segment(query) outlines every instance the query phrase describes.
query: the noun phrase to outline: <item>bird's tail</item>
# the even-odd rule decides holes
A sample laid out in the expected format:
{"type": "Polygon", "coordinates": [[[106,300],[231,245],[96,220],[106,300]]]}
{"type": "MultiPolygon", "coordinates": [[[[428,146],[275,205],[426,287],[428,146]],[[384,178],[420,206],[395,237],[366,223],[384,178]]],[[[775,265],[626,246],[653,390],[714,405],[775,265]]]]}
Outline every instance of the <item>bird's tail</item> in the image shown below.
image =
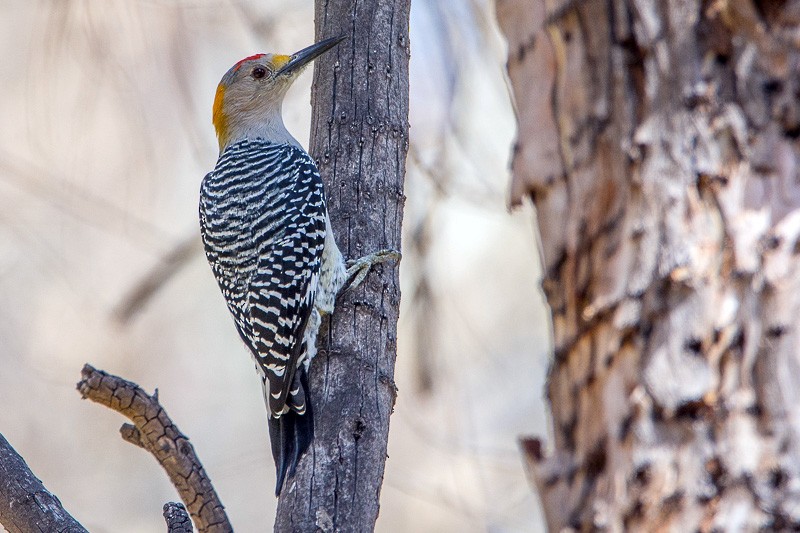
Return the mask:
{"type": "MultiPolygon", "coordinates": [[[[276,497],[280,495],[283,484],[286,479],[293,477],[299,459],[309,446],[314,437],[313,414],[307,392],[308,388],[306,370],[304,365],[300,365],[295,374],[295,381],[299,381],[300,389],[298,396],[304,397],[305,411],[301,414],[292,409],[278,417],[269,416],[269,430],[272,452],[276,468],[276,497]]],[[[291,398],[288,403],[292,406],[291,398]]]]}

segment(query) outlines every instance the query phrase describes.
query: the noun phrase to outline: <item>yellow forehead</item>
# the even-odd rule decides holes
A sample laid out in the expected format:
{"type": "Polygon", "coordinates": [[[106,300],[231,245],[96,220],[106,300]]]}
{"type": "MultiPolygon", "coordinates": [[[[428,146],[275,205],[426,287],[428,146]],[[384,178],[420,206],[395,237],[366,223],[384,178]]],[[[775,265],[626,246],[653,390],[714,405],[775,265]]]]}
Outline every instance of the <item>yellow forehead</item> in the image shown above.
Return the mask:
{"type": "Polygon", "coordinates": [[[289,62],[292,56],[286,55],[279,55],[277,54],[272,56],[272,63],[275,69],[279,69],[289,62]]]}
{"type": "Polygon", "coordinates": [[[267,58],[266,64],[276,70],[281,68],[291,60],[291,56],[287,55],[273,54],[255,54],[241,60],[234,65],[223,80],[224,83],[225,79],[226,78],[230,77],[237,72],[246,64],[250,62],[260,62],[265,58],[267,58]]]}

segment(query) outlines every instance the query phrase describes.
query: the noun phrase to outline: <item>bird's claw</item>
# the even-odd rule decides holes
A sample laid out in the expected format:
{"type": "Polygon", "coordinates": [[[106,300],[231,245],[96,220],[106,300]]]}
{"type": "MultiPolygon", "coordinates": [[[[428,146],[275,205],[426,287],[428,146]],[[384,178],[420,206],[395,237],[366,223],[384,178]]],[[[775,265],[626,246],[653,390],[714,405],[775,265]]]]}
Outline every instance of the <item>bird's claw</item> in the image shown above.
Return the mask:
{"type": "Polygon", "coordinates": [[[354,260],[347,260],[346,265],[347,280],[352,280],[344,289],[349,290],[357,288],[364,280],[368,274],[372,266],[393,260],[399,260],[402,254],[396,250],[382,250],[354,260]]]}

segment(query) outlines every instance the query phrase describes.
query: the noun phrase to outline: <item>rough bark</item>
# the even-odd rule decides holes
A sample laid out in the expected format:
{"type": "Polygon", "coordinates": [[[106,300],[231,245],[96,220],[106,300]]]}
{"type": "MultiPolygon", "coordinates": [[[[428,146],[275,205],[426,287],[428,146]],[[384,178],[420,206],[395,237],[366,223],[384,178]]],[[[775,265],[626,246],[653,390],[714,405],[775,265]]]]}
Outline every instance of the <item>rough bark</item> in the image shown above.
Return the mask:
{"type": "Polygon", "coordinates": [[[800,309],[800,183],[797,172],[800,107],[799,2],[608,0],[553,2],[498,0],[497,15],[509,42],[508,68],[518,107],[519,137],[513,164],[512,200],[530,197],[535,204],[543,251],[545,292],[553,315],[554,353],[547,392],[553,413],[553,442],[543,449],[532,441],[525,446],[531,473],[541,496],[550,529],[697,531],[787,530],[800,528],[800,411],[798,318],[800,309]]]}
{"type": "Polygon", "coordinates": [[[0,524],[11,533],[20,533],[50,531],[56,531],[66,533],[84,533],[88,531],[64,509],[56,496],[49,492],[29,468],[25,461],[13,448],[4,437],[0,434],[0,524]]]}
{"type": "MultiPolygon", "coordinates": [[[[409,0],[316,0],[316,39],[340,35],[349,37],[330,53],[322,56],[316,64],[312,96],[311,152],[317,161],[326,186],[329,212],[337,242],[346,258],[353,259],[383,249],[400,249],[404,173],[408,139],[408,30],[409,0]]],[[[275,531],[371,531],[377,518],[387,447],[389,421],[396,395],[394,372],[399,295],[398,268],[394,262],[376,267],[359,288],[342,296],[312,365],[310,377],[311,402],[314,410],[315,438],[310,451],[301,459],[294,480],[284,488],[279,500],[275,531]]]]}
{"type": "Polygon", "coordinates": [[[169,502],[163,506],[163,515],[167,524],[168,529],[168,533],[193,533],[193,527],[187,511],[184,505],[179,503],[169,502]]]}
{"type": "MultiPolygon", "coordinates": [[[[233,531],[223,506],[188,438],[179,430],[158,401],[157,394],[149,395],[136,384],[96,369],[87,364],[82,371],[82,378],[77,387],[82,396],[116,411],[130,419],[134,424],[124,424],[120,430],[123,439],[146,450],[153,455],[165,471],[184,502],[199,532],[222,533],[233,531]]],[[[173,504],[168,504],[171,518],[180,522],[173,504]]],[[[168,527],[173,527],[173,523],[168,520],[168,527]]]]}

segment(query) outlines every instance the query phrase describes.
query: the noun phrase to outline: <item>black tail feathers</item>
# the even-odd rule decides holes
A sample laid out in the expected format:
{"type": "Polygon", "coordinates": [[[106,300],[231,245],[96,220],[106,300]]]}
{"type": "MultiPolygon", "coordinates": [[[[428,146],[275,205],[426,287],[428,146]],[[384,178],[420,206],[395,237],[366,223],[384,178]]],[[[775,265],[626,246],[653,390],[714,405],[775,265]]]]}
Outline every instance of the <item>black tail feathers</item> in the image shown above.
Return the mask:
{"type": "MultiPolygon", "coordinates": [[[[301,415],[294,411],[289,411],[277,418],[269,417],[269,431],[273,456],[276,468],[276,497],[279,496],[285,480],[294,476],[299,459],[307,449],[314,438],[313,415],[309,396],[306,392],[306,408],[305,413],[301,415]]],[[[308,391],[306,370],[301,366],[297,371],[300,375],[300,382],[305,391],[308,391]]]]}

